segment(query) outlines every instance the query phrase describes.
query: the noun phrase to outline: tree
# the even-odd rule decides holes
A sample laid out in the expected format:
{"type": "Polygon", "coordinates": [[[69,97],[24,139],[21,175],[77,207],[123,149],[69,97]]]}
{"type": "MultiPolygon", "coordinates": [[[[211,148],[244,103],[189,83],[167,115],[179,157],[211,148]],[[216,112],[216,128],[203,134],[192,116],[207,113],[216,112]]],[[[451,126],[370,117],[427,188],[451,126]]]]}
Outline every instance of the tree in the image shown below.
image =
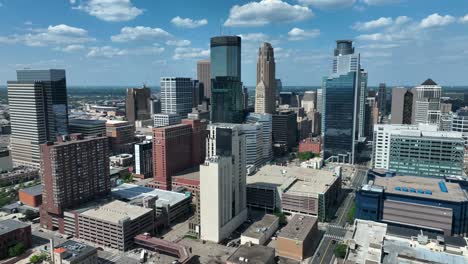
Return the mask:
{"type": "Polygon", "coordinates": [[[24,213],[26,220],[30,220],[29,221],[35,218],[36,218],[36,214],[33,210],[29,209],[27,209],[24,213]]]}
{"type": "Polygon", "coordinates": [[[338,244],[335,248],[334,253],[337,258],[345,259],[344,258],[346,257],[347,249],[348,248],[346,244],[338,244]]]}
{"type": "Polygon", "coordinates": [[[300,152],[302,153],[298,153],[298,157],[300,161],[306,161],[315,157],[317,155],[312,152],[300,152]]]}
{"type": "Polygon", "coordinates": [[[8,249],[8,256],[11,257],[15,257],[19,255],[20,255],[25,252],[26,248],[24,244],[22,242],[18,242],[17,244],[13,246],[8,249]]]}
{"type": "Polygon", "coordinates": [[[34,263],[32,264],[40,263],[46,260],[47,260],[48,256],[46,253],[42,253],[38,255],[34,255],[30,257],[29,262],[34,263]]]}
{"type": "Polygon", "coordinates": [[[349,211],[347,215],[347,221],[349,224],[353,224],[354,222],[355,217],[356,205],[354,202],[353,204],[349,211]]]}

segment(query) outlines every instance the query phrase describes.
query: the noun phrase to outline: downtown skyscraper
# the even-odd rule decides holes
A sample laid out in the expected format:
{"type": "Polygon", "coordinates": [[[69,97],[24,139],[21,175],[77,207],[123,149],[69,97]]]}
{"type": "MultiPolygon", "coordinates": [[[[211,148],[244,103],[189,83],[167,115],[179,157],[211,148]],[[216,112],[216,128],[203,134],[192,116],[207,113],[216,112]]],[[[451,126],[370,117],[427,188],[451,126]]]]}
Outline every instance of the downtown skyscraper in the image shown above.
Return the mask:
{"type": "Polygon", "coordinates": [[[147,87],[141,88],[131,88],[127,89],[126,106],[126,117],[129,122],[133,123],[137,120],[146,120],[151,119],[151,107],[150,103],[151,95],[151,89],[147,87]]]}
{"type": "Polygon", "coordinates": [[[243,119],[243,86],[241,80],[241,38],[237,36],[220,36],[211,38],[210,46],[211,50],[210,54],[211,58],[210,72],[211,82],[211,122],[237,123],[242,123],[243,119]]]}
{"type": "Polygon", "coordinates": [[[22,165],[30,167],[39,168],[40,164],[40,145],[48,141],[55,141],[58,136],[68,134],[67,94],[65,70],[60,70],[53,69],[49,70],[17,70],[17,81],[8,81],[8,98],[10,107],[11,123],[12,129],[11,142],[12,156],[15,166],[22,165]]]}
{"type": "Polygon", "coordinates": [[[275,66],[274,50],[270,43],[265,42],[261,46],[258,53],[257,70],[256,92],[255,99],[255,112],[263,114],[263,113],[274,114],[276,110],[276,91],[275,66]]]}

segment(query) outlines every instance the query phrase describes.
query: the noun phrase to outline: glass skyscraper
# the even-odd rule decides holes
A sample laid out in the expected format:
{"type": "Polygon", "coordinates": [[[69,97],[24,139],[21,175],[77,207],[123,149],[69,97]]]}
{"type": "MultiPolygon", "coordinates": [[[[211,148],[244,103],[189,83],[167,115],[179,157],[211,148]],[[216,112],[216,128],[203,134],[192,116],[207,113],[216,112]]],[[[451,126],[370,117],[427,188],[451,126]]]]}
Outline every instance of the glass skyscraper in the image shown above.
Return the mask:
{"type": "Polygon", "coordinates": [[[241,38],[237,36],[219,36],[211,38],[210,48],[211,46],[210,55],[211,62],[210,71],[210,75],[211,79],[215,79],[217,77],[227,76],[232,77],[236,77],[241,81],[241,38]]]}

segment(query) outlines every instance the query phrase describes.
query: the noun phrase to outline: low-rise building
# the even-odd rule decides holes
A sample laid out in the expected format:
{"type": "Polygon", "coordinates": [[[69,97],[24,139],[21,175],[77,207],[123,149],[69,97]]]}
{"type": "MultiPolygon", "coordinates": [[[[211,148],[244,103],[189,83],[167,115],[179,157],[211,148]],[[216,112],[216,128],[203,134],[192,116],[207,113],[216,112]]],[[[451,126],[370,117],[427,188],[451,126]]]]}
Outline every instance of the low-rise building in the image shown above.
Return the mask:
{"type": "Polygon", "coordinates": [[[65,242],[54,248],[52,256],[51,256],[53,263],[58,264],[98,264],[98,258],[97,249],[89,245],[71,240],[65,242]]]}
{"type": "Polygon", "coordinates": [[[21,167],[17,167],[10,171],[4,173],[0,173],[0,185],[11,185],[33,180],[38,179],[40,178],[38,169],[24,167],[20,166],[21,167]]]}
{"type": "Polygon", "coordinates": [[[279,226],[279,219],[277,216],[269,214],[265,214],[262,219],[258,221],[253,223],[241,236],[241,244],[251,243],[258,245],[265,245],[269,238],[275,233],[279,226]]]}
{"type": "Polygon", "coordinates": [[[154,118],[154,128],[168,126],[179,124],[181,123],[182,118],[180,115],[176,114],[166,114],[160,113],[162,114],[155,114],[153,118],[154,118]]]}
{"type": "Polygon", "coordinates": [[[385,236],[387,232],[387,224],[364,220],[356,219],[354,223],[354,231],[351,239],[346,242],[349,248],[349,249],[345,258],[347,263],[365,264],[368,263],[382,263],[383,255],[383,245],[385,236]]]}
{"type": "Polygon", "coordinates": [[[13,246],[21,242],[26,248],[30,248],[32,244],[31,231],[31,226],[22,222],[14,220],[4,220],[0,222],[0,259],[8,256],[8,249],[13,246]]]}
{"type": "Polygon", "coordinates": [[[225,263],[228,264],[243,264],[247,263],[254,264],[275,264],[275,249],[266,246],[246,244],[240,246],[227,260],[225,263]]]}
{"type": "Polygon", "coordinates": [[[276,244],[276,251],[277,255],[296,260],[301,261],[313,255],[313,252],[320,241],[320,237],[318,227],[318,220],[316,217],[300,215],[296,214],[278,234],[276,244]]]}
{"type": "Polygon", "coordinates": [[[120,154],[118,155],[117,155],[109,157],[111,167],[125,167],[132,166],[133,164],[133,155],[131,154],[120,154]]]}
{"type": "Polygon", "coordinates": [[[41,205],[42,203],[42,193],[43,189],[41,184],[30,187],[22,189],[18,192],[19,196],[19,200],[24,204],[33,207],[37,207],[41,205]]]}
{"type": "Polygon", "coordinates": [[[306,152],[310,152],[318,154],[322,153],[321,152],[321,146],[322,142],[321,142],[320,138],[315,138],[309,137],[300,141],[299,146],[299,153],[306,152]]]}

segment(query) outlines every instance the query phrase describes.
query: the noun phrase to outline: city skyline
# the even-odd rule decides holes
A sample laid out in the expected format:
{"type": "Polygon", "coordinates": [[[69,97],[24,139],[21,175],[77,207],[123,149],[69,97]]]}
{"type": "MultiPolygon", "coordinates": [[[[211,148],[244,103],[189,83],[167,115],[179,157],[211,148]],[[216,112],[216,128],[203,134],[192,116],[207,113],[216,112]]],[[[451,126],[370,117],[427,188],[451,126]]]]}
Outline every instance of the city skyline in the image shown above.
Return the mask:
{"type": "Polygon", "coordinates": [[[7,80],[14,80],[15,69],[30,68],[64,68],[68,73],[67,80],[70,85],[129,85],[142,84],[157,85],[161,76],[177,76],[196,77],[196,60],[209,58],[209,37],[216,35],[238,35],[242,37],[242,81],[248,86],[255,86],[256,51],[263,41],[271,42],[275,49],[277,64],[277,77],[282,79],[285,86],[302,85],[319,85],[321,77],[329,74],[330,51],[336,39],[349,39],[354,41],[362,56],[362,60],[369,72],[369,86],[375,86],[384,81],[390,86],[401,85],[417,85],[422,80],[430,77],[437,80],[442,85],[464,85],[463,71],[468,52],[463,44],[467,39],[468,16],[461,1],[446,3],[442,1],[402,0],[379,1],[361,0],[339,0],[321,1],[307,0],[217,1],[205,0],[199,5],[178,0],[169,2],[148,2],[124,0],[106,1],[107,7],[103,7],[101,0],[80,1],[76,0],[56,2],[23,0],[17,1],[1,0],[0,12],[4,27],[0,28],[0,55],[5,60],[0,70],[0,82],[3,86],[7,80]],[[46,11],[58,14],[53,16],[41,16],[46,11]],[[205,6],[210,6],[219,12],[212,12],[205,6]],[[254,17],[252,11],[258,11],[254,17]],[[446,69],[443,74],[440,68],[446,69]]]}

